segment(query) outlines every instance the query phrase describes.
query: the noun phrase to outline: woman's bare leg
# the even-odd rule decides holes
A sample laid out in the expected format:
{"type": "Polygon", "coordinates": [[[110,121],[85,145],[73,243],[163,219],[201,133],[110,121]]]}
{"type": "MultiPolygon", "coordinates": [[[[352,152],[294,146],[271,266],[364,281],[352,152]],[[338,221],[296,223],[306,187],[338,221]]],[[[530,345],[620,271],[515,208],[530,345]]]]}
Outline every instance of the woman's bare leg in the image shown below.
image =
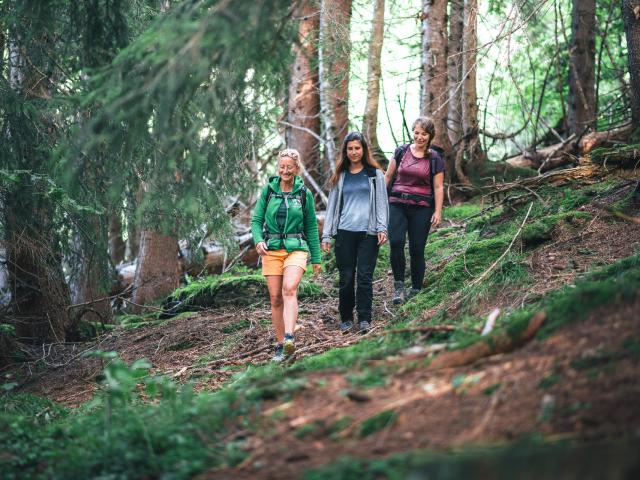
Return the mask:
{"type": "Polygon", "coordinates": [[[277,275],[266,275],[266,280],[270,297],[272,323],[275,330],[277,342],[281,344],[283,343],[284,339],[285,326],[283,320],[283,298],[282,294],[283,286],[283,276],[277,275]]]}
{"type": "Polygon", "coordinates": [[[296,326],[298,315],[297,289],[302,277],[304,273],[303,269],[297,266],[289,266],[284,269],[284,274],[282,278],[282,293],[283,305],[282,316],[284,323],[284,331],[288,334],[293,334],[296,326]]]}

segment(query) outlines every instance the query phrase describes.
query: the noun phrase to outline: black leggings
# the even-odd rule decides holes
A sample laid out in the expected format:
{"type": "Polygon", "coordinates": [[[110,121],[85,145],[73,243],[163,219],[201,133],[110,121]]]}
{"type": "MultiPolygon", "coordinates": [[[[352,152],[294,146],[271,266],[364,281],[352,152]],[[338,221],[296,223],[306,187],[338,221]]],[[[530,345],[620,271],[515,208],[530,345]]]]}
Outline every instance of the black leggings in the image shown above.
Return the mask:
{"type": "Polygon", "coordinates": [[[378,252],[378,241],[377,236],[369,235],[365,232],[353,232],[339,229],[336,236],[335,249],[336,262],[339,272],[339,309],[341,321],[352,321],[354,306],[357,312],[359,322],[366,321],[371,322],[373,292],[372,283],[378,252]],[[357,283],[357,291],[354,290],[357,283]]]}
{"type": "Polygon", "coordinates": [[[404,281],[406,264],[404,248],[408,231],[411,276],[412,288],[421,289],[425,274],[425,266],[424,251],[431,224],[433,209],[429,207],[391,203],[389,214],[389,239],[391,252],[390,257],[393,274],[395,281],[404,281]]]}

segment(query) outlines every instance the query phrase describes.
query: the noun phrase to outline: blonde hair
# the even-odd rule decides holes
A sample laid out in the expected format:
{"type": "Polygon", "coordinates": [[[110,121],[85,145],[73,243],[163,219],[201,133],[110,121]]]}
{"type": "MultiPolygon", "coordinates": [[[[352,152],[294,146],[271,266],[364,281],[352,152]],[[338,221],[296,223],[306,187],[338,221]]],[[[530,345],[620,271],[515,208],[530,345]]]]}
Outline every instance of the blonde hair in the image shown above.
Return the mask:
{"type": "Polygon", "coordinates": [[[301,163],[300,156],[299,152],[295,149],[289,148],[288,148],[281,150],[278,154],[278,162],[281,158],[288,157],[286,158],[291,158],[294,162],[296,166],[296,167],[299,171],[301,168],[301,163]]]}

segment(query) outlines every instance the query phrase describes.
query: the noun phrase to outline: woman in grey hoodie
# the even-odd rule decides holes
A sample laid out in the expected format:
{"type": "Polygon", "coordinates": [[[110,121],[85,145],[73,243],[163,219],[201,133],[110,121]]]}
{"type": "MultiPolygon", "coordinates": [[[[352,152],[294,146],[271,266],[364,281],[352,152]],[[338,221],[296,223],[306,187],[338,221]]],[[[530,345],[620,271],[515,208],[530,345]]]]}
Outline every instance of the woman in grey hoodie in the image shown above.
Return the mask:
{"type": "Polygon", "coordinates": [[[330,239],[335,237],[335,248],[336,262],[339,272],[339,309],[341,320],[340,329],[346,333],[354,327],[353,312],[355,307],[358,317],[360,331],[364,333],[370,329],[373,293],[372,282],[379,246],[386,242],[389,208],[384,173],[379,165],[372,157],[364,136],[358,132],[351,132],[345,138],[336,170],[330,181],[332,188],[329,195],[327,211],[322,236],[322,249],[327,253],[331,247],[330,239]]]}

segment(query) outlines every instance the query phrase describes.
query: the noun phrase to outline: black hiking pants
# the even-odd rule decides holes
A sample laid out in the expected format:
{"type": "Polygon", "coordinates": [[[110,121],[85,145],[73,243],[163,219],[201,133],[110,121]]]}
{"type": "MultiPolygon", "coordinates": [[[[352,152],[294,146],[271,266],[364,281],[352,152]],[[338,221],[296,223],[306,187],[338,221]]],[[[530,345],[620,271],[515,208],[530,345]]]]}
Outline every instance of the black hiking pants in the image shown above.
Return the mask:
{"type": "Polygon", "coordinates": [[[394,280],[404,282],[406,264],[404,248],[408,232],[411,278],[412,288],[421,290],[425,274],[425,266],[424,251],[431,224],[431,219],[433,212],[432,207],[390,203],[389,218],[389,232],[390,258],[394,280]]]}
{"type": "Polygon", "coordinates": [[[366,321],[371,322],[373,290],[372,281],[378,253],[378,241],[377,236],[369,235],[365,232],[355,232],[339,229],[336,236],[335,247],[336,262],[339,272],[339,310],[341,321],[353,321],[354,305],[356,309],[359,322],[366,321]],[[357,289],[353,290],[357,282],[357,289]]]}

